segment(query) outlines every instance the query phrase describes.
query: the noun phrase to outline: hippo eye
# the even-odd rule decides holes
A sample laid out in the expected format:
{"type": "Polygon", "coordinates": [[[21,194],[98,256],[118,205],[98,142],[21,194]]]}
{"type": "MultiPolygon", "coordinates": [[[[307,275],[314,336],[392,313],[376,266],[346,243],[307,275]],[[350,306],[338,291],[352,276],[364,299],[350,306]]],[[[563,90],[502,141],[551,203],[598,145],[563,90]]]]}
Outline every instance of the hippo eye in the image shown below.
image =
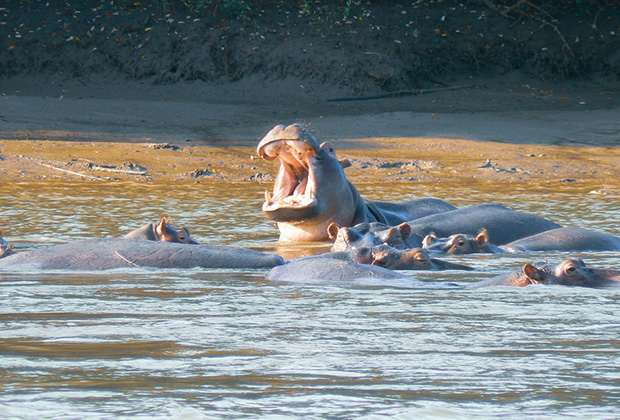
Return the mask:
{"type": "Polygon", "coordinates": [[[458,243],[458,245],[462,246],[466,243],[462,240],[459,240],[458,243]]]}
{"type": "Polygon", "coordinates": [[[566,270],[567,273],[572,273],[576,271],[576,267],[571,265],[572,266],[567,267],[566,270]]]}

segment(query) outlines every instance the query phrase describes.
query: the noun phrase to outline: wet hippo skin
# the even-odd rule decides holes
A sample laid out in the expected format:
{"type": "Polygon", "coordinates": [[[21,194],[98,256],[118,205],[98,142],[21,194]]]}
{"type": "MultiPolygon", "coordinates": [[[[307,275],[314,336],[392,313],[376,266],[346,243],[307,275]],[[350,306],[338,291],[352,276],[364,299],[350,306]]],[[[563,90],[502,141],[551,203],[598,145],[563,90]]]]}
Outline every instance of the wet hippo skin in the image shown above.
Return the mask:
{"type": "Polygon", "coordinates": [[[485,240],[496,245],[502,245],[528,236],[561,227],[556,223],[532,214],[513,210],[497,204],[481,204],[426,216],[390,228],[384,225],[362,224],[351,227],[338,227],[333,224],[328,227],[329,236],[334,241],[333,250],[344,250],[362,246],[370,246],[378,244],[385,244],[398,248],[418,247],[423,245],[423,237],[427,242],[427,248],[430,243],[429,236],[434,238],[459,234],[464,235],[478,235],[481,231],[485,230],[485,240]]]}
{"type": "Polygon", "coordinates": [[[620,238],[615,236],[604,233],[582,228],[567,227],[550,230],[526,237],[498,247],[490,243],[485,229],[476,236],[461,234],[453,235],[447,238],[438,238],[434,235],[427,235],[423,241],[423,248],[430,252],[457,254],[480,253],[492,253],[496,254],[524,252],[549,251],[620,251],[620,238]]]}
{"type": "Polygon", "coordinates": [[[522,269],[501,275],[474,284],[470,287],[507,286],[526,286],[532,284],[561,285],[587,287],[597,288],[604,287],[620,287],[620,271],[616,270],[600,269],[591,268],[587,267],[584,261],[578,258],[570,258],[558,264],[540,263],[526,263],[522,269]]]}
{"type": "Polygon", "coordinates": [[[191,238],[189,231],[186,227],[177,228],[170,225],[170,217],[163,217],[157,224],[149,223],[129,233],[122,238],[127,239],[139,239],[155,241],[172,242],[194,244],[198,244],[198,242],[191,238]]]}
{"type": "Polygon", "coordinates": [[[325,258],[320,257],[308,257],[289,261],[283,265],[274,267],[265,278],[272,281],[317,284],[328,284],[348,286],[374,286],[408,288],[447,288],[454,287],[454,284],[425,282],[415,278],[379,266],[357,263],[352,261],[335,258],[325,258]]]}
{"type": "Polygon", "coordinates": [[[191,268],[195,267],[212,268],[270,268],[283,263],[282,258],[277,255],[223,245],[201,245],[131,239],[114,238],[112,239],[92,239],[20,252],[0,259],[0,269],[6,270],[17,269],[26,269],[45,270],[54,269],[77,270],[100,270],[120,268],[153,267],[158,268],[191,268]]]}
{"type": "Polygon", "coordinates": [[[299,124],[294,124],[287,127],[279,125],[266,134],[257,147],[257,154],[268,161],[279,159],[280,166],[272,192],[266,192],[262,211],[277,223],[281,241],[323,241],[328,239],[327,227],[333,222],[341,226],[350,226],[365,222],[379,222],[389,225],[394,225],[428,215],[455,209],[455,207],[439,199],[425,198],[410,200],[397,203],[374,202],[363,199],[353,184],[347,180],[343,168],[351,164],[347,160],[339,161],[333,147],[327,142],[320,144],[310,132],[299,124]]]}

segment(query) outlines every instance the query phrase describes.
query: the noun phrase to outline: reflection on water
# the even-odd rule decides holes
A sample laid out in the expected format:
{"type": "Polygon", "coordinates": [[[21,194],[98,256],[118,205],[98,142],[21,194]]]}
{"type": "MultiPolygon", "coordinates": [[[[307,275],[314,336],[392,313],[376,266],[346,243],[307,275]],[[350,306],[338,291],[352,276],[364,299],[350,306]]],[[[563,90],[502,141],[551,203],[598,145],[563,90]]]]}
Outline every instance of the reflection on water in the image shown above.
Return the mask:
{"type": "MultiPolygon", "coordinates": [[[[262,270],[192,270],[114,271],[103,273],[4,273],[0,275],[0,418],[246,418],[252,416],[283,418],[479,418],[566,417],[615,418],[620,395],[617,370],[620,362],[620,291],[547,286],[512,288],[421,290],[270,283],[262,270]]],[[[95,236],[119,236],[167,213],[177,225],[185,225],[199,241],[231,244],[261,249],[280,249],[293,255],[323,251],[321,245],[281,247],[276,244],[277,231],[260,213],[263,187],[255,185],[199,186],[173,191],[169,187],[126,184],[111,185],[11,184],[0,188],[0,226],[8,239],[22,247],[40,246],[95,236]]],[[[383,184],[358,186],[365,196],[395,200],[411,195],[441,197],[459,206],[493,201],[551,218],[561,224],[583,226],[619,234],[618,187],[564,185],[524,187],[489,185],[487,190],[458,185],[383,184]]],[[[531,258],[559,261],[568,254],[540,254],[530,257],[519,255],[488,255],[453,257],[479,268],[480,272],[415,272],[420,280],[470,282],[519,266],[531,258]]],[[[618,253],[577,254],[593,266],[617,267],[618,253]]]]}

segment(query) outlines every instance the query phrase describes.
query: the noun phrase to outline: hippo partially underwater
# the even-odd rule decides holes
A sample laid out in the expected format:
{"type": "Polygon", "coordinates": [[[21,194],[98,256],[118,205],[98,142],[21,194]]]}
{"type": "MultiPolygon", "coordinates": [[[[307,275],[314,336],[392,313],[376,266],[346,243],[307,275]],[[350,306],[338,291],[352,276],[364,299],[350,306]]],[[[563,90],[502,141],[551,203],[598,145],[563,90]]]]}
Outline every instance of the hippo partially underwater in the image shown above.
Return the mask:
{"type": "Polygon", "coordinates": [[[134,239],[110,238],[102,239],[91,239],[20,252],[0,259],[0,270],[18,269],[35,270],[63,269],[68,270],[102,270],[120,268],[152,267],[157,268],[192,268],[196,267],[209,268],[269,268],[283,263],[282,257],[253,250],[221,245],[202,245],[134,239]]]}
{"type": "Polygon", "coordinates": [[[57,269],[72,270],[101,270],[121,268],[192,268],[196,267],[209,268],[270,268],[283,263],[283,259],[278,255],[224,245],[201,245],[190,237],[189,231],[185,228],[175,228],[169,225],[169,218],[163,218],[157,225],[150,223],[120,238],[89,239],[76,242],[24,251],[9,255],[10,244],[3,239],[0,231],[0,244],[2,252],[0,256],[0,270],[53,270],[57,269]]]}
{"type": "Polygon", "coordinates": [[[498,204],[481,204],[426,216],[392,227],[381,225],[370,226],[366,224],[361,224],[351,227],[339,227],[332,224],[328,229],[329,235],[334,241],[333,250],[343,250],[361,246],[370,246],[383,243],[396,247],[415,247],[422,246],[423,238],[432,233],[441,236],[448,236],[456,234],[464,234],[475,235],[484,229],[490,241],[497,245],[503,245],[525,237],[562,227],[557,223],[535,215],[510,209],[498,204]]]}
{"type": "Polygon", "coordinates": [[[330,252],[306,258],[329,258],[346,260],[362,264],[368,264],[382,267],[393,270],[474,270],[472,267],[435,258],[431,258],[427,251],[420,248],[415,248],[403,250],[394,248],[384,244],[371,247],[360,247],[344,251],[330,252]]]}
{"type": "Polygon", "coordinates": [[[439,238],[434,234],[427,235],[423,241],[423,248],[430,252],[434,252],[454,254],[489,253],[499,254],[506,253],[548,251],[620,251],[620,238],[609,234],[576,227],[566,227],[546,231],[511,242],[505,245],[497,246],[490,242],[488,233],[485,229],[476,235],[458,234],[445,238],[439,238]]]}
{"type": "Polygon", "coordinates": [[[406,288],[447,288],[454,287],[454,284],[425,282],[415,278],[376,265],[360,264],[352,261],[335,258],[328,258],[310,257],[291,261],[286,264],[275,267],[267,274],[266,279],[276,282],[290,282],[308,284],[327,284],[351,286],[372,286],[406,288]]]}
{"type": "Polygon", "coordinates": [[[348,161],[339,161],[332,146],[326,142],[319,145],[317,139],[306,129],[297,123],[286,127],[280,124],[267,133],[257,146],[257,154],[267,160],[279,159],[280,165],[272,193],[266,191],[263,212],[277,223],[281,241],[323,241],[328,239],[327,227],[333,222],[341,226],[351,226],[365,222],[379,222],[389,225],[396,225],[402,222],[455,209],[452,205],[442,200],[431,198],[425,198],[410,200],[399,203],[374,202],[363,199],[354,185],[346,179],[343,168],[349,165],[348,161]]]}
{"type": "Polygon", "coordinates": [[[127,234],[122,238],[127,239],[141,239],[154,241],[171,242],[194,244],[198,244],[198,242],[192,239],[188,229],[184,227],[176,228],[170,225],[170,217],[163,217],[157,224],[149,223],[127,234]]]}
{"type": "Polygon", "coordinates": [[[426,282],[413,277],[378,266],[358,263],[348,260],[333,258],[308,257],[290,261],[283,265],[274,267],[265,278],[273,281],[282,282],[331,284],[339,285],[376,286],[408,288],[453,288],[457,286],[464,288],[476,288],[496,286],[525,286],[534,284],[575,286],[595,288],[614,287],[620,287],[620,270],[615,270],[590,268],[580,259],[574,258],[568,259],[559,264],[539,263],[526,263],[522,269],[477,282],[457,284],[449,282],[426,282]]]}
{"type": "Polygon", "coordinates": [[[598,269],[587,267],[584,261],[578,258],[570,258],[558,264],[542,263],[526,263],[522,269],[501,275],[475,283],[470,287],[507,286],[525,286],[533,284],[558,285],[575,286],[596,288],[611,287],[620,287],[620,270],[598,269]]]}

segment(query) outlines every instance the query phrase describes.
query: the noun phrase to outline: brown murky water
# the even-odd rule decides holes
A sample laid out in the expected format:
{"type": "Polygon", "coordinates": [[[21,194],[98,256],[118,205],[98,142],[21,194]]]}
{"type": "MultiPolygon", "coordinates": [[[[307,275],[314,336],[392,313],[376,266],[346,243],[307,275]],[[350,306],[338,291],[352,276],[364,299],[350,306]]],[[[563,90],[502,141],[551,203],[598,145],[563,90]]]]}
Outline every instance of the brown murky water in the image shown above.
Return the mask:
{"type": "MultiPolygon", "coordinates": [[[[38,419],[49,418],[304,418],[430,418],[615,418],[620,404],[620,303],[620,291],[547,286],[516,288],[421,290],[270,283],[264,279],[265,270],[121,270],[97,273],[0,273],[0,418],[38,419]]],[[[22,248],[55,244],[95,236],[119,236],[166,213],[179,225],[185,225],[200,242],[221,243],[298,254],[321,251],[316,245],[278,248],[276,228],[260,214],[263,187],[254,184],[185,186],[177,191],[164,185],[78,183],[72,184],[10,183],[0,185],[0,226],[8,239],[22,248]]],[[[620,186],[593,183],[482,184],[438,184],[422,186],[415,182],[383,183],[357,185],[366,197],[395,200],[410,196],[436,196],[460,206],[489,201],[545,216],[565,226],[583,226],[620,235],[620,186]]],[[[417,272],[415,276],[423,280],[467,282],[518,267],[531,258],[522,255],[485,255],[460,257],[482,272],[417,272]]],[[[579,254],[590,266],[617,268],[619,253],[579,254]]],[[[560,261],[566,254],[538,254],[532,258],[560,261]]]]}

